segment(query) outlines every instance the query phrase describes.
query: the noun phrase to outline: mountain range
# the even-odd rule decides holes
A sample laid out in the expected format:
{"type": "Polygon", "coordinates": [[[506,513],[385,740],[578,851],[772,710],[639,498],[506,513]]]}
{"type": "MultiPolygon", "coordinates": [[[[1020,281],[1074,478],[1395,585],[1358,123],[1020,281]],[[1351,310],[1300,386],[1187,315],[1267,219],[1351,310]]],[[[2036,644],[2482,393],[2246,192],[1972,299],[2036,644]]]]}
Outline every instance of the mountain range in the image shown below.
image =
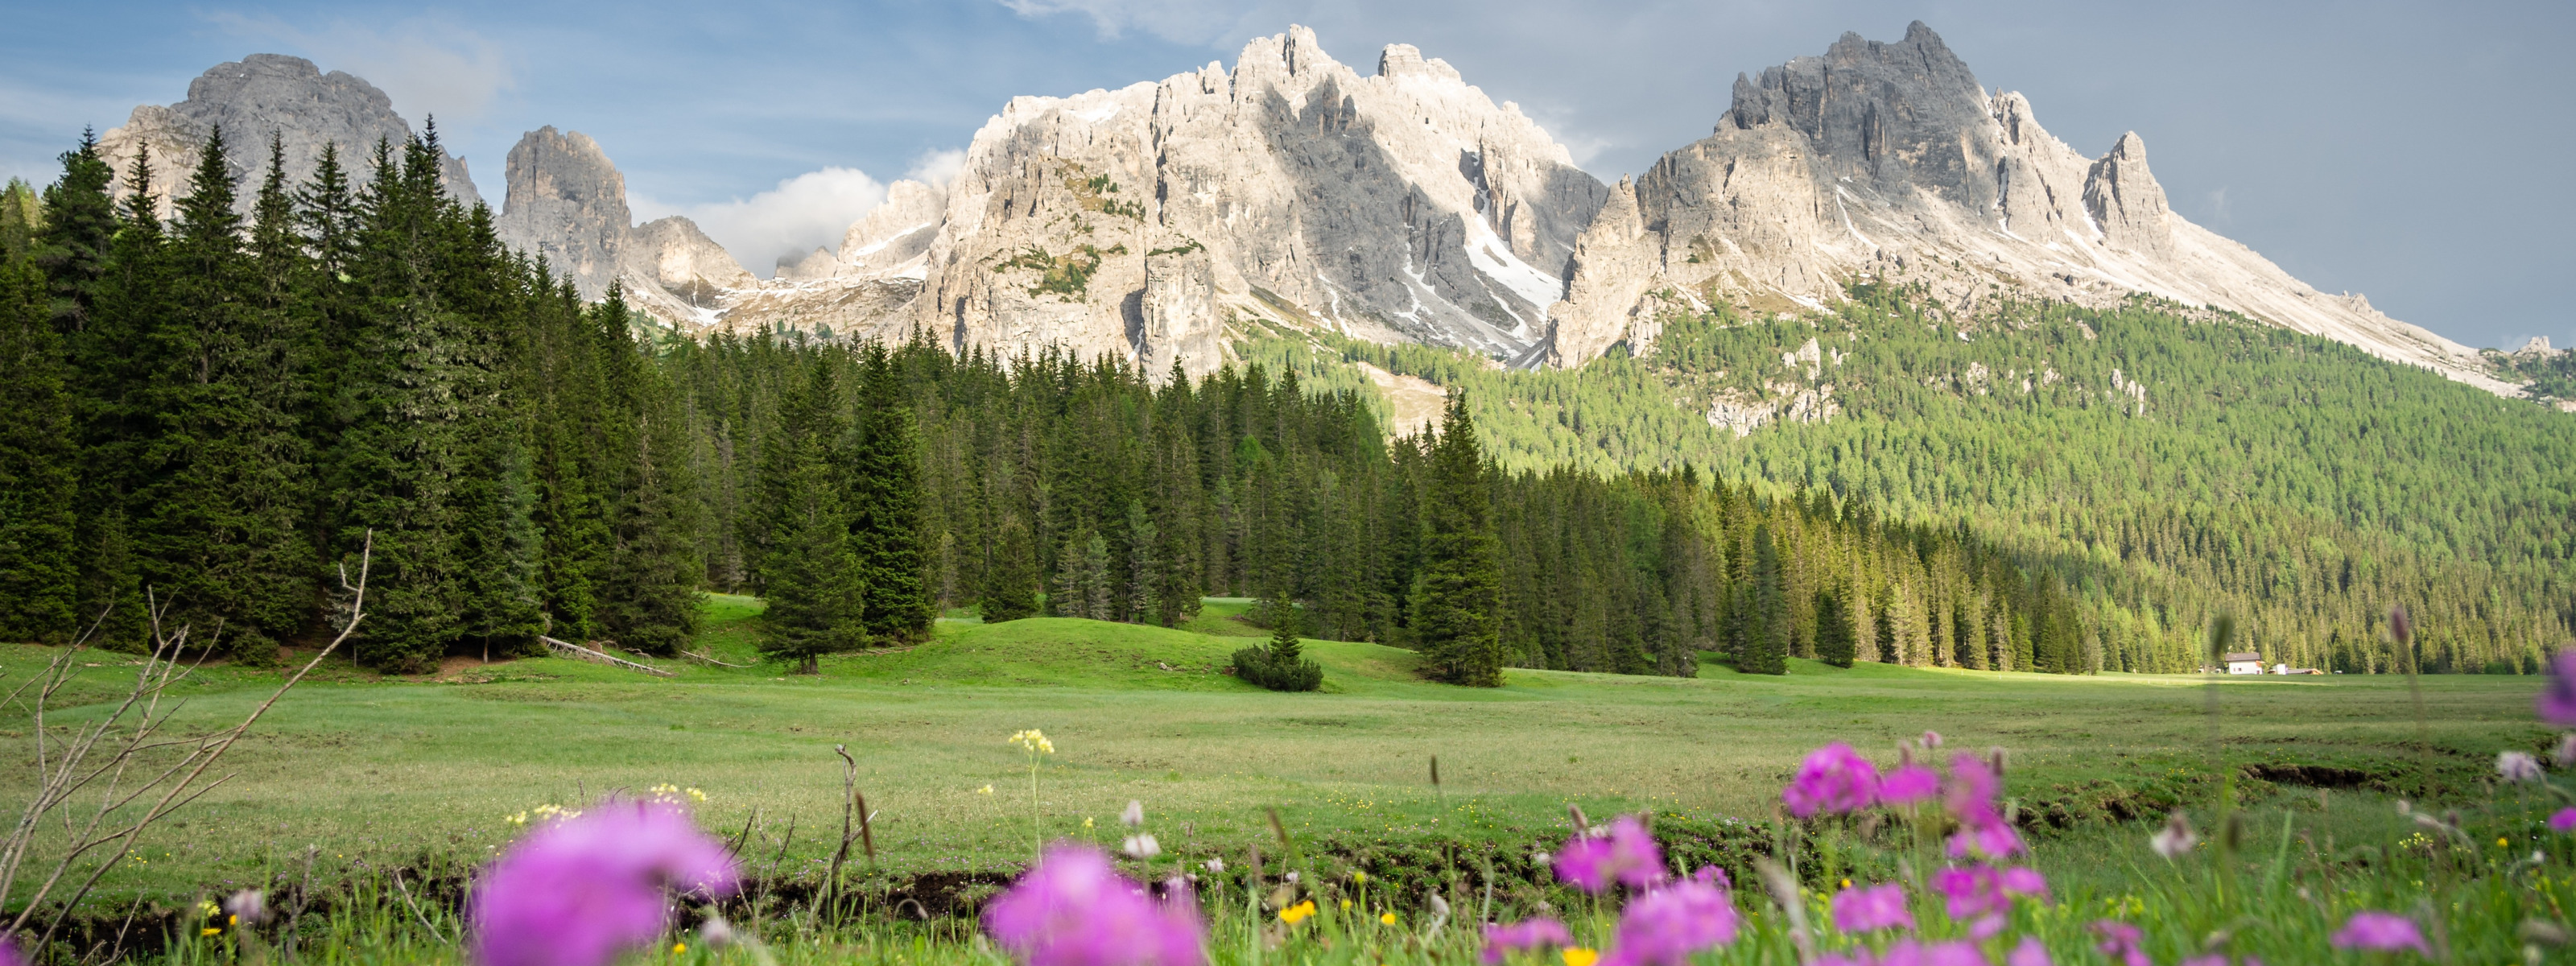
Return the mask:
{"type": "MultiPolygon", "coordinates": [[[[2025,95],[1987,89],[1932,30],[1917,21],[1894,43],[1846,34],[1824,51],[1741,77],[1709,136],[1667,153],[1644,173],[1604,185],[1512,102],[1497,103],[1444,62],[1401,43],[1384,47],[1369,75],[1330,57],[1306,27],[1249,41],[1235,61],[1113,90],[1011,100],[973,136],[962,170],[944,186],[903,180],[831,250],[816,250],[761,280],[684,217],[633,224],[621,173],[592,138],[550,127],[530,132],[510,151],[496,227],[509,245],[542,257],[594,299],[618,283],[633,303],[682,333],[799,331],[832,338],[900,338],[922,331],[953,348],[1017,353],[1050,345],[1203,375],[1233,357],[1240,339],[1263,328],[1465,348],[1509,367],[1577,368],[1615,348],[1651,355],[1668,317],[1725,303],[1753,317],[1793,316],[1842,301],[1854,281],[1907,286],[1944,322],[1966,328],[1997,304],[2038,300],[2106,308],[2143,295],[2325,337],[2506,396],[2524,388],[2511,365],[2376,310],[2362,295],[2320,293],[2254,252],[2173,212],[2134,132],[2090,157],[2044,131],[2025,95]]],[[[278,137],[290,178],[308,175],[326,142],[361,163],[376,143],[417,133],[367,81],[287,56],[260,54],[210,69],[172,106],[143,106],[100,140],[119,170],[149,148],[156,189],[181,194],[205,133],[220,124],[245,162],[278,137]]],[[[443,181],[461,203],[482,201],[462,159],[448,158],[443,181]]]]}

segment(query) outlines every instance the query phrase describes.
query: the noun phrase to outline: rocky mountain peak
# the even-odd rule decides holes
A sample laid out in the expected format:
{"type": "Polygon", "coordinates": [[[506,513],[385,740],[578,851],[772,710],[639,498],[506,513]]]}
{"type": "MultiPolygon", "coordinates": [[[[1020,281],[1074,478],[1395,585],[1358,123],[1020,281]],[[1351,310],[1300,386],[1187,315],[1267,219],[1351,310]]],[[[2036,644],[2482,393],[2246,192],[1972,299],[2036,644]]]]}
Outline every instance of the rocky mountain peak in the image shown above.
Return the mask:
{"type": "Polygon", "coordinates": [[[586,297],[599,298],[620,270],[620,253],[632,225],[623,176],[595,141],[580,132],[563,132],[550,125],[525,134],[506,156],[507,191],[504,209],[494,225],[504,242],[548,261],[555,271],[572,277],[586,297]]]}
{"type": "Polygon", "coordinates": [[[1426,60],[1415,45],[1408,44],[1389,44],[1382,50],[1377,69],[1377,76],[1390,78],[1403,77],[1421,77],[1464,83],[1460,73],[1444,61],[1436,58],[1426,60]]]}
{"type": "Polygon", "coordinates": [[[2088,169],[2083,199],[2086,210],[2106,243],[2113,247],[2157,257],[2169,256],[2175,245],[2166,195],[2148,168],[2143,140],[2134,132],[2126,133],[2088,169]]]}
{"type": "MultiPolygon", "coordinates": [[[[105,133],[100,140],[102,153],[121,175],[141,149],[151,150],[153,182],[166,215],[174,199],[187,194],[204,140],[218,126],[224,132],[239,187],[252,188],[264,174],[270,137],[282,139],[286,176],[294,183],[310,178],[326,144],[336,144],[343,165],[354,180],[363,179],[375,145],[381,141],[398,147],[415,132],[411,125],[393,110],[390,98],[367,81],[339,70],[324,74],[308,59],[274,54],[251,54],[242,60],[217,65],[190,82],[187,98],[170,106],[138,105],[126,124],[105,133]]],[[[441,182],[451,196],[469,207],[482,201],[461,158],[441,152],[441,182]]],[[[256,198],[245,189],[239,202],[246,215],[256,198]]],[[[121,199],[126,189],[121,178],[114,189],[121,199]]]]}

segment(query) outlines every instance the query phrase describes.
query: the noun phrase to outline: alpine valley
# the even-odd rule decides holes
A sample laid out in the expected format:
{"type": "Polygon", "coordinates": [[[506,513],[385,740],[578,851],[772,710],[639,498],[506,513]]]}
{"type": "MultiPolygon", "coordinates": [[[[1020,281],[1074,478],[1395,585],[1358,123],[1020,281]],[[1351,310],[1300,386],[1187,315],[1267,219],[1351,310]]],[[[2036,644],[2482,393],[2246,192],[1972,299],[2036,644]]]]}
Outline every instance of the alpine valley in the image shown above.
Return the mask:
{"type": "MultiPolygon", "coordinates": [[[[1015,97],[979,129],[948,182],[900,181],[841,241],[756,275],[684,217],[635,223],[609,151],[569,128],[529,131],[510,152],[491,233],[593,302],[632,312],[632,335],[665,365],[695,508],[684,584],[757,589],[758,439],[803,404],[900,399],[920,416],[927,548],[914,573],[938,606],[969,607],[1000,579],[1047,585],[1096,616],[1174,621],[1151,587],[1300,599],[1340,638],[1406,641],[1412,560],[1337,556],[1412,532],[1443,455],[1414,435],[1450,411],[1479,427],[1501,549],[1505,649],[1512,663],[1686,674],[1703,655],[1739,664],[1766,634],[1792,657],[1856,646],[1863,659],[2062,670],[2190,670],[2209,620],[2230,613],[2268,660],[2323,669],[2534,672],[2576,619],[2576,350],[2479,351],[2379,312],[2362,295],[2325,293],[2173,210],[2135,133],[2088,153],[2046,132],[2030,96],[1986,88],[1930,28],[1915,22],[1893,43],[1846,34],[1823,51],[1740,77],[1708,135],[1613,183],[1587,172],[1538,124],[1411,45],[1388,45],[1365,70],[1334,59],[1305,27],[1249,41],[1232,63],[1069,97],[1015,97]],[[810,385],[793,353],[883,345],[836,378],[810,385]],[[2418,613],[2420,656],[2389,643],[2386,615],[2401,602],[2418,613]],[[1360,463],[1331,441],[1350,418],[1376,430],[1360,463]],[[1193,574],[1167,586],[1145,575],[1184,552],[1193,574]],[[1685,518],[1710,549],[1674,549],[1685,518]]],[[[285,184],[313,179],[329,145],[356,180],[412,142],[440,191],[469,211],[490,197],[364,79],[265,53],[209,69],[176,105],[139,107],[95,149],[120,178],[109,194],[176,218],[216,128],[230,141],[236,213],[254,219],[272,140],[285,184]]]]}

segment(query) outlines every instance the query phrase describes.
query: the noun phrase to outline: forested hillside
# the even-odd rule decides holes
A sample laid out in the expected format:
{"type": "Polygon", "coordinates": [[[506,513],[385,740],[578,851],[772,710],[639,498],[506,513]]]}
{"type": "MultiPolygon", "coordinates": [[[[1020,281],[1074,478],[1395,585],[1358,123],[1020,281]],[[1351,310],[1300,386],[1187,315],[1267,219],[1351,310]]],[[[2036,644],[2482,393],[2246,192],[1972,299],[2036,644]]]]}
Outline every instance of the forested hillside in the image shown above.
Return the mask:
{"type": "Polygon", "coordinates": [[[1207,593],[1294,597],[1317,635],[1421,646],[1453,680],[1490,684],[1500,664],[1687,675],[1709,650],[1747,670],[1778,672],[1787,653],[2078,672],[2098,665],[2071,599],[1961,530],[1893,525],[1823,493],[1777,498],[1685,468],[1636,474],[1497,469],[1461,405],[1441,437],[1389,438],[1367,396],[1309,388],[1255,364],[1195,382],[1067,356],[957,357],[923,340],[864,348],[769,337],[692,342],[656,334],[616,296],[585,306],[564,278],[504,250],[486,212],[441,195],[434,135],[346,168],[330,153],[310,184],[285,184],[273,144],[252,219],[234,214],[230,155],[218,137],[172,222],[156,218],[143,163],[127,174],[133,203],[111,205],[107,166],[85,145],[37,205],[19,192],[0,216],[8,243],[0,379],[12,396],[0,417],[2,635],[62,641],[104,612],[109,643],[136,645],[154,619],[229,657],[254,662],[341,619],[345,574],[372,550],[371,601],[357,656],[387,670],[423,670],[450,653],[525,653],[541,633],[672,654],[693,631],[695,591],[742,588],[771,598],[770,643],[790,656],[919,638],[937,607],[979,606],[998,620],[1046,603],[1067,616],[1175,624],[1207,593]]]}
{"type": "Polygon", "coordinates": [[[2492,395],[2328,341],[2221,315],[2140,300],[2114,312],[2038,303],[1974,321],[1953,318],[1904,291],[1861,284],[1838,310],[1795,320],[1746,321],[1724,312],[1673,316],[1647,358],[1617,354],[1573,372],[1502,373],[1473,359],[1425,348],[1272,340],[1262,354],[1325,380],[1355,381],[1339,364],[1359,360],[1468,390],[1505,466],[1576,466],[1595,472],[1698,465],[1781,494],[1801,486],[1861,501],[1889,518],[1961,525],[2058,577],[2086,613],[2087,637],[2112,667],[2169,667],[2191,660],[2191,640],[2213,612],[2229,609],[2271,660],[2360,671],[2398,667],[2381,627],[2392,604],[2414,609],[2427,669],[2519,668],[2569,636],[2576,602],[2576,417],[2492,395]]]}

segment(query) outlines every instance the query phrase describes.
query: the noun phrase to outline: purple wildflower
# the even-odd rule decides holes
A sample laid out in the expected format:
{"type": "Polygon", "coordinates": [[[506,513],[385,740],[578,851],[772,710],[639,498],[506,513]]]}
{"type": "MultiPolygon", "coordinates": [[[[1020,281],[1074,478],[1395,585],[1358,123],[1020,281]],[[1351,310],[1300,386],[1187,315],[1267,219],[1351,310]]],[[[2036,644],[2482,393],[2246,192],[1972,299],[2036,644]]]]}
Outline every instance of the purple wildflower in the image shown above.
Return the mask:
{"type": "Polygon", "coordinates": [[[1874,765],[1856,753],[1846,743],[1836,742],[1815,750],[1805,759],[1799,772],[1782,793],[1783,800],[1793,814],[1801,818],[1810,818],[1820,811],[1837,814],[1847,814],[1869,807],[1877,798],[1878,776],[1874,765]]]}
{"type": "Polygon", "coordinates": [[[2043,943],[2036,936],[2025,936],[2022,940],[2007,956],[2006,966],[2053,966],[2052,961],[2043,943]]]}
{"type": "Polygon", "coordinates": [[[1697,877],[1652,890],[1630,901],[1622,917],[1613,948],[1601,959],[1599,966],[1687,966],[1693,953],[1733,942],[1738,929],[1738,914],[1727,893],[1708,880],[1697,877]]]}
{"type": "Polygon", "coordinates": [[[1906,764],[1892,771],[1880,782],[1877,799],[1885,805],[1907,806],[1933,798],[1938,793],[1939,777],[1933,770],[1918,765],[1906,764]]]}
{"type": "Polygon", "coordinates": [[[28,966],[28,961],[17,949],[15,943],[5,936],[0,936],[0,966],[28,966]]]}
{"type": "Polygon", "coordinates": [[[1551,863],[1558,877],[1590,893],[1602,893],[1615,883],[1641,889],[1665,879],[1663,860],[1655,841],[1636,817],[1622,815],[1605,831],[1597,829],[1570,837],[1551,863]]]}
{"type": "Polygon", "coordinates": [[[2260,960],[2250,956],[2231,961],[2230,957],[2220,953],[2211,953],[2184,959],[2178,966],[2263,966],[2260,960]]]}
{"type": "Polygon", "coordinates": [[[1028,966],[1204,966],[1202,930],[1195,903],[1183,889],[1160,903],[1147,895],[1142,885],[1116,873],[1107,854],[1087,845],[1060,843],[1050,847],[1039,863],[992,903],[985,916],[985,927],[998,943],[1028,966]]]}
{"type": "Polygon", "coordinates": [[[2563,809],[2553,814],[2549,820],[2549,825],[2553,830],[2563,833],[2576,832],[2576,807],[2563,809]]]}
{"type": "Polygon", "coordinates": [[[1961,940],[1942,942],[1924,942],[1908,939],[1893,943],[1875,959],[1875,966],[1990,966],[1990,962],[1974,943],[1961,940]]]}
{"type": "Polygon", "coordinates": [[[1693,880],[1713,887],[1724,893],[1731,895],[1731,879],[1725,870],[1713,865],[1705,865],[1694,872],[1693,880]]]}
{"type": "Polygon", "coordinates": [[[2024,844],[2016,830],[1998,819],[1965,824],[1948,841],[1948,854],[1960,858],[1975,856],[1993,859],[2006,858],[2024,851],[2024,844]]]}
{"type": "Polygon", "coordinates": [[[2552,659],[2547,684],[2537,701],[2538,713],[2543,720],[2556,725],[2576,725],[2576,647],[2558,652],[2552,659]]]}
{"type": "Polygon", "coordinates": [[[1945,803],[1952,815],[1964,824],[2001,824],[2001,814],[1994,802],[1999,789],[1998,777],[1988,764],[1974,756],[1962,754],[1953,759],[1949,782],[1944,791],[1945,803]]]}
{"type": "Polygon", "coordinates": [[[1882,885],[1847,888],[1835,895],[1830,906],[1835,928],[1845,932],[1860,933],[1895,927],[1911,929],[1916,925],[1901,884],[1887,883],[1882,885]]]}
{"type": "Polygon", "coordinates": [[[1573,941],[1569,931],[1556,919],[1534,918],[1508,926],[1489,924],[1484,927],[1485,944],[1480,959],[1487,966],[1496,966],[1504,962],[1509,953],[1551,946],[1560,947],[1572,946],[1573,941]]]}
{"type": "Polygon", "coordinates": [[[1933,876],[1933,889],[1945,896],[1947,913],[1952,919],[1965,920],[1978,916],[2006,911],[2015,896],[2046,896],[2046,882],[2039,872],[2025,867],[1999,869],[1989,866],[1979,865],[1962,868],[1957,867],[1942,869],[1933,876]]]}
{"type": "Polygon", "coordinates": [[[2141,948],[2142,932],[2134,925],[2114,920],[2098,920],[2089,927],[2103,938],[2097,948],[2106,955],[2118,959],[2126,966],[2152,966],[2151,961],[2141,948]]]}
{"type": "Polygon", "coordinates": [[[476,931],[476,957],[481,966],[599,966],[626,950],[652,942],[668,927],[667,887],[715,898],[733,892],[739,871],[721,842],[696,829],[682,808],[667,802],[607,801],[579,816],[546,824],[523,839],[484,872],[469,901],[468,916],[476,931]]]}
{"type": "Polygon", "coordinates": [[[2528,753],[2517,751],[2503,751],[2497,756],[2496,767],[2501,777],[2510,782],[2532,782],[2541,779],[2543,769],[2538,760],[2528,753]]]}
{"type": "Polygon", "coordinates": [[[2330,937],[2330,943],[2334,948],[2379,951],[2410,949],[2429,956],[2430,951],[2417,926],[2409,917],[2386,912],[2364,911],[2353,915],[2342,928],[2330,937]]]}

